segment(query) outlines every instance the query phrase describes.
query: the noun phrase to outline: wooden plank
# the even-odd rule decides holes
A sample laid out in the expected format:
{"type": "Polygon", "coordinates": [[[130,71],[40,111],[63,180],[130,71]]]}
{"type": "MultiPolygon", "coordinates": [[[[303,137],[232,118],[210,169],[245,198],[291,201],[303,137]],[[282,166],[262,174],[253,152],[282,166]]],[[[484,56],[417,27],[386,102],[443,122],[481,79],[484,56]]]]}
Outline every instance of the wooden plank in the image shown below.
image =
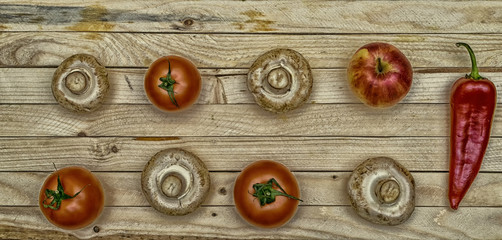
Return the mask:
{"type": "Polygon", "coordinates": [[[155,0],[136,2],[122,0],[109,2],[99,1],[50,1],[12,1],[0,3],[0,30],[5,31],[111,31],[130,32],[134,31],[153,32],[218,32],[237,33],[260,32],[287,33],[447,33],[501,33],[499,24],[502,20],[501,3],[496,1],[482,3],[466,1],[461,4],[449,1],[333,1],[206,1],[164,1],[160,3],[155,0]]]}
{"type": "MultiPolygon", "coordinates": [[[[386,156],[394,158],[411,171],[449,171],[448,137],[391,137],[387,138],[375,137],[231,137],[183,137],[125,138],[121,137],[113,138],[0,138],[0,171],[53,171],[53,163],[60,168],[65,166],[76,165],[83,165],[93,171],[142,171],[146,162],[156,153],[167,148],[182,148],[194,153],[204,161],[210,171],[239,171],[251,162],[266,159],[278,161],[284,164],[294,171],[352,171],[359,163],[368,158],[379,156],[386,156]]],[[[502,172],[502,138],[492,136],[480,171],[493,172],[502,172]]]]}
{"type": "Polygon", "coordinates": [[[35,207],[0,207],[0,225],[19,230],[21,234],[33,231],[48,231],[48,236],[57,237],[66,236],[70,234],[80,238],[134,235],[144,236],[159,235],[215,238],[248,239],[252,238],[269,239],[331,239],[346,238],[372,238],[385,239],[389,238],[410,239],[433,238],[456,239],[472,238],[479,239],[502,239],[502,230],[500,226],[500,220],[502,216],[502,208],[492,208],[488,207],[476,208],[466,207],[454,212],[442,207],[417,207],[408,221],[398,226],[383,226],[370,223],[358,217],[350,207],[305,206],[299,208],[295,216],[289,223],[278,229],[259,229],[244,222],[237,214],[233,207],[203,207],[191,214],[179,217],[171,217],[163,215],[148,207],[109,207],[105,208],[102,215],[95,224],[80,230],[72,231],[61,230],[53,226],[44,219],[43,215],[33,213],[39,210],[35,207]],[[100,229],[97,233],[92,229],[96,226],[100,229]]]}
{"type": "MultiPolygon", "coordinates": [[[[346,185],[351,172],[295,172],[301,191],[301,206],[350,206],[350,202],[347,196],[346,185]]],[[[38,206],[38,198],[41,184],[50,173],[30,172],[0,172],[0,192],[4,193],[0,197],[0,206],[38,206]]],[[[114,173],[96,172],[96,175],[102,183],[106,194],[106,200],[105,205],[114,207],[125,206],[146,207],[150,206],[144,197],[141,188],[141,172],[114,173]]],[[[412,172],[416,185],[416,206],[437,207],[448,207],[447,193],[448,189],[448,173],[432,173],[412,172]]],[[[502,207],[502,174],[494,173],[480,173],[462,202],[461,207],[502,207]]],[[[233,206],[233,185],[238,173],[216,172],[211,172],[211,187],[209,195],[202,206],[233,206]]]]}
{"type": "MultiPolygon", "coordinates": [[[[126,136],[285,136],[430,136],[448,136],[448,122],[449,110],[447,104],[400,104],[392,108],[383,110],[370,108],[362,104],[336,104],[332,105],[312,104],[306,104],[294,111],[284,114],[273,114],[264,110],[254,103],[249,105],[196,105],[189,109],[179,113],[173,114],[164,113],[149,105],[105,105],[95,112],[87,114],[72,113],[58,105],[0,105],[0,123],[2,127],[0,131],[0,136],[126,136]]],[[[502,128],[497,127],[502,111],[496,111],[492,136],[501,136],[502,128]]]]}
{"type": "MultiPolygon", "coordinates": [[[[55,68],[5,68],[0,71],[0,104],[56,104],[51,89],[51,83],[55,68]]],[[[247,89],[247,69],[201,69],[203,88],[197,104],[255,104],[254,98],[247,89]]],[[[449,103],[449,91],[454,81],[470,72],[470,69],[463,68],[427,69],[415,69],[412,88],[402,103],[449,103]]],[[[352,94],[347,83],[346,69],[312,69],[314,81],[313,90],[308,102],[315,103],[327,103],[332,104],[337,103],[359,103],[358,99],[352,94]]],[[[139,69],[112,68],[108,69],[111,90],[104,104],[150,104],[144,93],[143,81],[146,68],[139,69]]],[[[483,68],[479,70],[484,77],[491,79],[497,85],[502,85],[502,69],[491,69],[483,68]]],[[[502,99],[498,98],[499,103],[502,103],[502,99]]]]}
{"type": "Polygon", "coordinates": [[[502,63],[502,46],[502,35],[498,34],[407,34],[352,34],[314,35],[250,34],[168,34],[57,32],[0,32],[0,66],[32,67],[37,66],[57,66],[66,58],[77,53],[86,53],[96,56],[105,66],[138,67],[147,67],[160,56],[169,55],[180,55],[192,60],[199,68],[249,68],[259,55],[273,48],[291,48],[301,53],[313,68],[346,68],[349,60],[356,50],[365,44],[377,41],[392,43],[404,53],[415,68],[422,67],[436,68],[449,67],[470,67],[470,61],[465,49],[456,48],[454,43],[460,41],[471,43],[471,47],[475,50],[479,67],[499,67],[502,63]]]}

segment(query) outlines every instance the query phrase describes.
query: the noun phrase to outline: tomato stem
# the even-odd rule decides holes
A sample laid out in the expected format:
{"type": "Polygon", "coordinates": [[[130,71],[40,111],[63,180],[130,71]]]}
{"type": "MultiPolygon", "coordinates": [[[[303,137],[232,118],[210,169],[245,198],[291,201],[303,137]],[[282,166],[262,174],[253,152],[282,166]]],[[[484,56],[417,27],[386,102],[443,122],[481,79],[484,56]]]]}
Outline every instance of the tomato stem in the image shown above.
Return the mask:
{"type": "Polygon", "coordinates": [[[257,183],[253,185],[253,189],[255,190],[255,194],[251,194],[255,197],[259,199],[261,207],[262,206],[271,203],[275,201],[276,196],[285,196],[291,199],[297,200],[300,201],[304,201],[285,192],[285,191],[274,178],[271,178],[268,182],[264,184],[260,183],[257,183]],[[278,187],[281,191],[274,189],[274,185],[278,187]]]}
{"type": "Polygon", "coordinates": [[[472,66],[471,73],[468,75],[466,75],[466,78],[472,79],[476,80],[483,79],[483,77],[479,75],[476,59],[473,51],[469,45],[465,43],[461,42],[456,43],[456,45],[457,47],[464,46],[467,50],[470,56],[472,66]]]}
{"type": "MultiPolygon", "coordinates": [[[[58,210],[63,200],[74,198],[88,186],[91,184],[88,184],[85,186],[78,192],[72,196],[68,195],[69,194],[64,193],[64,189],[61,182],[59,174],[58,175],[57,182],[58,180],[57,190],[46,189],[45,192],[46,197],[45,198],[42,203],[44,207],[45,208],[49,208],[54,210],[58,210]],[[52,199],[51,203],[46,205],[46,201],[50,199],[52,199]]],[[[54,166],[55,168],[55,163],[54,166]]]]}
{"type": "Polygon", "coordinates": [[[166,77],[161,77],[160,80],[162,83],[159,85],[157,86],[167,91],[169,97],[172,103],[178,108],[180,108],[175,98],[174,86],[177,82],[172,78],[171,73],[171,69],[170,62],[168,59],[169,68],[166,77]]]}

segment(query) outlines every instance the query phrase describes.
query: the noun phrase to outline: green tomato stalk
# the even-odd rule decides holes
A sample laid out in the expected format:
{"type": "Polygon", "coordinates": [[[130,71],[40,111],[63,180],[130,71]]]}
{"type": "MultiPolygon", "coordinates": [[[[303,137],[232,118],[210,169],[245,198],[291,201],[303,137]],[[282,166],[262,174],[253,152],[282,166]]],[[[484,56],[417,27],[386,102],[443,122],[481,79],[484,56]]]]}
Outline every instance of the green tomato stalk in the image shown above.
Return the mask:
{"type": "Polygon", "coordinates": [[[68,199],[74,198],[75,197],[86,188],[89,184],[85,186],[78,192],[72,196],[68,195],[69,194],[64,193],[64,189],[61,182],[59,174],[58,175],[57,182],[58,180],[57,190],[46,189],[45,192],[46,197],[43,201],[42,203],[44,207],[45,208],[49,208],[54,210],[58,210],[60,207],[62,201],[68,199]],[[46,201],[50,199],[52,199],[51,203],[46,205],[46,201]]]}
{"type": "Polygon", "coordinates": [[[161,77],[160,80],[162,83],[157,86],[165,90],[166,90],[172,103],[178,108],[179,108],[179,106],[175,98],[174,86],[177,82],[172,78],[171,74],[171,70],[170,61],[168,61],[169,65],[168,73],[167,73],[166,77],[161,77]]]}
{"type": "Polygon", "coordinates": [[[251,194],[255,197],[259,199],[261,207],[262,206],[271,203],[275,201],[276,196],[285,196],[291,199],[297,200],[300,201],[304,201],[285,192],[285,191],[274,178],[271,178],[268,182],[264,184],[260,183],[257,183],[253,185],[253,189],[255,190],[255,194],[251,194]],[[278,187],[281,191],[274,189],[274,185],[278,187]]]}

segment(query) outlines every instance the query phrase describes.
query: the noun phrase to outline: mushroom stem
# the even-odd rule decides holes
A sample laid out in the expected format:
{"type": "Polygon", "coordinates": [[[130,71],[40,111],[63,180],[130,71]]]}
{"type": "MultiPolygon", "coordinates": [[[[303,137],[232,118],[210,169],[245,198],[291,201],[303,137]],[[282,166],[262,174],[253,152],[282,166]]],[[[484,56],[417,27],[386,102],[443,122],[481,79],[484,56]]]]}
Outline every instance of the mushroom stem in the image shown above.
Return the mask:
{"type": "Polygon", "coordinates": [[[79,71],[73,71],[65,77],[65,86],[73,93],[77,95],[81,95],[83,93],[87,90],[89,85],[88,80],[89,82],[89,77],[85,72],[79,71]]]}
{"type": "Polygon", "coordinates": [[[166,196],[171,197],[177,197],[180,195],[182,187],[182,182],[180,178],[175,175],[168,175],[170,176],[166,177],[162,184],[162,191],[166,196]]]}
{"type": "Polygon", "coordinates": [[[276,89],[281,89],[286,88],[289,84],[290,80],[289,73],[288,73],[282,68],[276,68],[269,73],[267,77],[267,80],[270,86],[276,89]]]}
{"type": "Polygon", "coordinates": [[[394,203],[398,198],[400,194],[400,188],[398,183],[393,179],[388,179],[380,182],[376,188],[375,191],[378,198],[381,203],[388,204],[394,203]]]}

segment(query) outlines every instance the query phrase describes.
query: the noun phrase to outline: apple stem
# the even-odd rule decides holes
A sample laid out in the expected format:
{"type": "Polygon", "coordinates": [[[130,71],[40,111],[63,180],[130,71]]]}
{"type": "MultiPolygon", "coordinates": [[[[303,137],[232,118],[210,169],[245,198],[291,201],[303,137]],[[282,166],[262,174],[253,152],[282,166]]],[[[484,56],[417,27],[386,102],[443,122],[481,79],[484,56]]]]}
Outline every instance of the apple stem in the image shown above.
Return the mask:
{"type": "Polygon", "coordinates": [[[383,67],[381,62],[381,58],[377,58],[377,69],[379,74],[381,74],[383,70],[383,67]]]}
{"type": "Polygon", "coordinates": [[[457,47],[464,46],[467,50],[470,56],[472,67],[471,67],[472,69],[470,74],[465,77],[476,80],[483,79],[483,77],[479,75],[479,73],[477,65],[475,56],[473,51],[469,45],[465,43],[459,42],[460,43],[456,43],[456,45],[457,47]]]}

